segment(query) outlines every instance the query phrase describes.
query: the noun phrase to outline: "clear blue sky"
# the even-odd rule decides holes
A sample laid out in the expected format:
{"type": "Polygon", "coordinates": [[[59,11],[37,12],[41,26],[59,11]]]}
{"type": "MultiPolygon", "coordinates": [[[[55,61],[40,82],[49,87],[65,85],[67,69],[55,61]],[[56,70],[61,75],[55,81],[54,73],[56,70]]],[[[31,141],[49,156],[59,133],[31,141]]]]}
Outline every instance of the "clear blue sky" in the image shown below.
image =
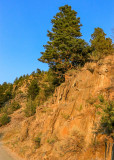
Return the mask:
{"type": "Polygon", "coordinates": [[[42,63],[37,60],[41,55],[40,54],[41,51],[44,51],[43,46],[48,41],[47,34],[47,30],[51,30],[52,26],[50,22],[54,15],[58,12],[58,8],[66,4],[71,5],[74,10],[78,12],[78,17],[81,17],[81,22],[83,26],[81,30],[84,39],[88,42],[93,32],[95,27],[101,27],[107,35],[110,38],[112,33],[112,28],[114,28],[114,0],[0,0],[0,83],[1,85],[4,81],[9,82],[13,82],[15,78],[27,73],[29,74],[33,71],[39,68],[43,70],[47,70],[48,69],[47,65],[42,63]]]}

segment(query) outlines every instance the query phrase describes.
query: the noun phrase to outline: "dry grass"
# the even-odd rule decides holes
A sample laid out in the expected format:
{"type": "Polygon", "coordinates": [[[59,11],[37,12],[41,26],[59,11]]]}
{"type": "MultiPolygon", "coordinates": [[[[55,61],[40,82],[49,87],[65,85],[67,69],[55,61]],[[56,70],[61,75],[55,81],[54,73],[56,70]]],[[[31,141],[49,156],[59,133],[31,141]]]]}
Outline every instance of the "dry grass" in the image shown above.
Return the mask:
{"type": "Polygon", "coordinates": [[[4,134],[3,139],[3,141],[7,141],[15,137],[17,137],[15,136],[19,134],[19,130],[17,129],[12,129],[9,131],[5,133],[7,134],[4,134]]]}

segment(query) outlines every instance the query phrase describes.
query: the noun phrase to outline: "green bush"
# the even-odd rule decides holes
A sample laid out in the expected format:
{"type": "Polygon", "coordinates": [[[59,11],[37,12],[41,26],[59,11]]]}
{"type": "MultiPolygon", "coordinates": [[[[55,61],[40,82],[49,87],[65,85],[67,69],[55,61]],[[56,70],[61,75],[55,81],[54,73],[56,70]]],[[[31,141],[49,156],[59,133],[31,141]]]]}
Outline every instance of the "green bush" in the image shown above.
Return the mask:
{"type": "Polygon", "coordinates": [[[10,122],[10,118],[7,114],[3,114],[0,118],[0,126],[2,126],[8,124],[10,122]]]}
{"type": "Polygon", "coordinates": [[[6,104],[8,105],[5,105],[5,106],[1,108],[0,113],[4,113],[8,115],[12,114],[13,112],[10,106],[11,105],[6,104]]]}
{"type": "Polygon", "coordinates": [[[42,88],[42,90],[40,90],[39,95],[36,96],[35,101],[38,106],[44,103],[47,99],[45,95],[45,92],[42,88]]]}
{"type": "Polygon", "coordinates": [[[13,102],[10,106],[11,110],[14,111],[15,111],[21,107],[19,103],[15,101],[13,101],[13,102]]]}
{"type": "Polygon", "coordinates": [[[100,102],[103,103],[104,102],[104,98],[103,95],[99,95],[98,97],[100,102]]]}
{"type": "Polygon", "coordinates": [[[39,132],[35,138],[33,140],[35,144],[35,147],[38,148],[41,146],[41,140],[42,132],[39,132]]]}
{"type": "Polygon", "coordinates": [[[35,102],[30,99],[32,98],[30,98],[27,103],[26,106],[25,110],[24,110],[26,118],[27,117],[33,116],[36,112],[36,106],[35,102]]]}
{"type": "Polygon", "coordinates": [[[35,137],[34,141],[35,143],[36,148],[39,148],[41,144],[41,137],[35,137]]]}
{"type": "Polygon", "coordinates": [[[3,107],[0,109],[0,113],[4,113],[8,114],[8,115],[13,113],[15,111],[21,107],[19,103],[15,101],[14,101],[10,104],[8,104],[3,107]]]}

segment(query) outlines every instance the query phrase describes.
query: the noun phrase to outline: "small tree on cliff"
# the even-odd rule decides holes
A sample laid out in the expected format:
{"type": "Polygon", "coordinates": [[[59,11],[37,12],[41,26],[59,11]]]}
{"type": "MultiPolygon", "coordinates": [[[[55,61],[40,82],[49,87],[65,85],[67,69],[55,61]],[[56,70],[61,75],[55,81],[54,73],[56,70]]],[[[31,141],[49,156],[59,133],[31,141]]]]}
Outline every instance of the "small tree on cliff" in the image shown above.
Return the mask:
{"type": "Polygon", "coordinates": [[[112,41],[110,38],[107,38],[105,37],[106,35],[103,30],[104,29],[102,29],[98,27],[99,28],[95,28],[94,32],[91,36],[90,43],[91,41],[91,45],[93,52],[94,53],[92,53],[94,57],[98,58],[96,59],[102,58],[102,57],[111,53],[112,53],[113,48],[112,41]]]}
{"type": "Polygon", "coordinates": [[[80,28],[82,26],[80,23],[80,18],[78,17],[76,17],[78,13],[71,9],[71,6],[66,5],[64,6],[59,8],[60,12],[56,14],[57,15],[53,17],[55,18],[51,20],[52,25],[53,23],[52,31],[48,31],[47,37],[48,36],[50,41],[47,42],[47,45],[44,45],[45,51],[46,52],[41,52],[42,56],[39,59],[41,62],[48,63],[50,68],[56,73],[60,75],[64,74],[68,69],[78,65],[83,65],[87,57],[88,47],[87,43],[84,40],[80,39],[81,35],[80,28]]]}
{"type": "Polygon", "coordinates": [[[32,100],[36,99],[35,98],[38,94],[40,89],[36,80],[32,80],[32,81],[28,89],[28,97],[31,97],[32,100]]]}
{"type": "Polygon", "coordinates": [[[100,132],[109,136],[113,138],[114,140],[114,102],[112,101],[108,101],[110,102],[104,102],[104,105],[100,106],[99,104],[99,108],[103,109],[102,110],[102,117],[101,118],[99,132],[100,132]]]}

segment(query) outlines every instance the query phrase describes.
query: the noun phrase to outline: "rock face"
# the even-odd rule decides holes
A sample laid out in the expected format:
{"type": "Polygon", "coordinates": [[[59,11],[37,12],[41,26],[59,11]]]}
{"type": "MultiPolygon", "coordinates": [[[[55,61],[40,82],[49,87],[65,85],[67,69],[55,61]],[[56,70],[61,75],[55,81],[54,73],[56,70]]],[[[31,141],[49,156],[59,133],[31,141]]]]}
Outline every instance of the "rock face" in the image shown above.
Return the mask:
{"type": "MultiPolygon", "coordinates": [[[[97,103],[99,95],[103,95],[107,100],[114,100],[114,91],[113,93],[114,85],[114,76],[113,78],[114,70],[114,56],[112,55],[103,59],[96,63],[94,62],[87,63],[82,69],[78,70],[72,70],[67,73],[65,83],[58,87],[55,92],[52,98],[42,106],[37,107],[36,116],[24,120],[17,137],[18,139],[18,143],[13,149],[28,160],[96,160],[94,159],[101,160],[111,160],[112,140],[103,135],[95,135],[95,127],[99,125],[100,116],[96,114],[97,110],[94,105],[94,103],[97,103]],[[20,146],[23,151],[23,155],[19,150],[20,146]],[[107,142],[104,141],[107,138],[107,142]]],[[[16,140],[12,140],[14,144],[16,140]]]]}

